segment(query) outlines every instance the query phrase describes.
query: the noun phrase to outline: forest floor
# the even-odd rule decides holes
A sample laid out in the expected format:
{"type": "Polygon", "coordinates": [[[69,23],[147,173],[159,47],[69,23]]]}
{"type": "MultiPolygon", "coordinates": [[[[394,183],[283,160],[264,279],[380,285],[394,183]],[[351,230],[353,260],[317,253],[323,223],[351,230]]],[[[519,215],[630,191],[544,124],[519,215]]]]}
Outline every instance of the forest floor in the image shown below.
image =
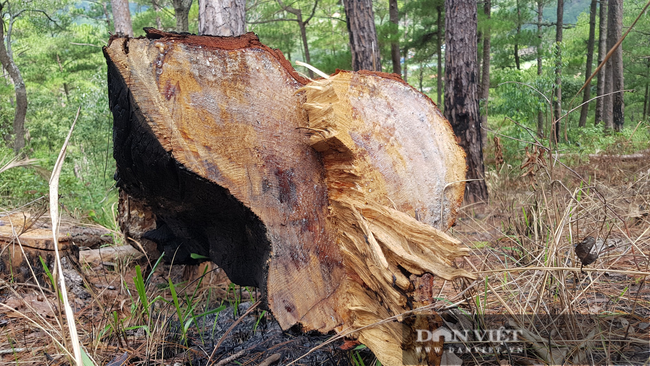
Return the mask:
{"type": "MultiPolygon", "coordinates": [[[[632,156],[601,156],[585,161],[573,160],[570,167],[551,163],[548,155],[531,153],[524,169],[507,165],[491,170],[487,178],[491,196],[489,204],[465,205],[449,233],[471,248],[471,255],[456,264],[477,273],[479,280],[450,282],[434,279],[434,296],[439,302],[449,329],[500,326],[504,316],[521,330],[525,350],[518,352],[458,352],[448,358],[452,363],[496,365],[517,364],[642,364],[649,359],[650,289],[645,281],[650,273],[650,151],[632,156]],[[593,237],[592,263],[582,265],[575,248],[589,237],[593,237]],[[471,315],[469,326],[456,309],[471,315]]],[[[70,277],[72,305],[76,313],[80,340],[87,354],[99,365],[206,365],[208,360],[217,364],[257,365],[280,358],[281,364],[324,365],[376,365],[373,355],[363,346],[345,339],[327,343],[330,336],[301,334],[298,330],[282,331],[269,314],[257,307],[259,295],[256,290],[232,285],[218,267],[189,268],[150,263],[154,271],[147,271],[147,258],[68,264],[68,270],[82,274],[70,277]],[[151,312],[142,303],[154,303],[151,312]]],[[[58,311],[61,307],[51,287],[14,282],[7,275],[0,283],[0,365],[59,365],[68,364],[65,323],[58,311]]]]}

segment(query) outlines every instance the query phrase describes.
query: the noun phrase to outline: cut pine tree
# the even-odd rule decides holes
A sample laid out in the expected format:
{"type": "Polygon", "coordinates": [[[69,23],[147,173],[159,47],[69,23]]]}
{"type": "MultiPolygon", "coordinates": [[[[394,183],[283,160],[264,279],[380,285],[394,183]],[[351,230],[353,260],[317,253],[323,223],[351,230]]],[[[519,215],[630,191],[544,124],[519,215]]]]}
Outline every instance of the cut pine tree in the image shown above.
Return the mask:
{"type": "MultiPolygon", "coordinates": [[[[145,203],[156,217],[156,229],[143,235],[178,263],[193,263],[192,252],[212,259],[236,284],[260,287],[270,311],[284,329],[299,323],[303,330],[346,332],[361,329],[351,335],[370,347],[384,365],[396,365],[416,358],[414,351],[403,351],[403,325],[397,322],[376,323],[435,300],[415,295],[417,282],[435,276],[449,280],[473,275],[452,265],[454,259],[469,253],[458,241],[443,232],[453,223],[464,194],[465,160],[451,129],[432,101],[396,77],[383,73],[339,72],[329,78],[311,81],[298,74],[280,52],[262,45],[253,33],[233,38],[185,35],[148,29],[146,38],[114,38],[104,50],[108,65],[110,107],[114,116],[114,139],[118,186],[131,197],[145,203]]],[[[431,355],[428,362],[434,363],[439,355],[431,355]]]]}

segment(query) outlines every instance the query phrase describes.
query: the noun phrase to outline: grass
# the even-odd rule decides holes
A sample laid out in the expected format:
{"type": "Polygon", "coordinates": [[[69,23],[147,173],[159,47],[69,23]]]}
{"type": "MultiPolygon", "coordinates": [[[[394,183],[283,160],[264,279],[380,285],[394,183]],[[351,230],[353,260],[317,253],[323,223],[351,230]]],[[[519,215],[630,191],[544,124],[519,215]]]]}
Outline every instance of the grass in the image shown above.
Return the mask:
{"type": "MultiPolygon", "coordinates": [[[[650,275],[650,225],[646,211],[642,212],[639,207],[647,207],[650,200],[650,166],[645,159],[645,164],[617,162],[611,161],[568,167],[548,162],[535,167],[536,174],[529,177],[516,177],[521,173],[515,166],[491,171],[488,181],[491,195],[490,205],[478,216],[466,209],[458,227],[451,234],[468,243],[474,241],[477,232],[485,234],[494,245],[473,248],[473,255],[464,264],[483,276],[481,281],[464,286],[468,293],[467,304],[472,304],[472,312],[487,322],[490,315],[508,314],[529,332],[527,341],[541,361],[551,364],[566,362],[581,364],[589,357],[601,357],[600,362],[614,362],[631,363],[640,361],[627,359],[631,347],[647,344],[647,336],[624,327],[612,328],[616,315],[625,315],[633,329],[650,314],[650,299],[645,283],[646,276],[650,275]],[[610,242],[594,263],[583,267],[574,253],[574,247],[589,235],[610,242]],[[552,319],[549,324],[541,324],[539,318],[552,319]],[[575,345],[578,339],[586,340],[582,345],[575,345]],[[556,320],[563,320],[562,324],[552,324],[556,320]]],[[[621,134],[627,141],[630,135],[621,134]]]]}

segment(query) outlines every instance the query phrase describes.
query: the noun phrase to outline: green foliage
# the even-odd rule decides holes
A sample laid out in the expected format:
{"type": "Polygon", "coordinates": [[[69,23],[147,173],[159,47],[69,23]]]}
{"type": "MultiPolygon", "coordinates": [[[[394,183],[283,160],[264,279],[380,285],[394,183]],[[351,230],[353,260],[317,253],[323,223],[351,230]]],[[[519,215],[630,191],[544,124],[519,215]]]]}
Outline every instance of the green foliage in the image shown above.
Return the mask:
{"type": "MultiPolygon", "coordinates": [[[[89,218],[109,227],[116,227],[113,219],[117,198],[113,180],[114,163],[112,159],[112,121],[108,107],[106,80],[106,68],[101,49],[106,40],[102,26],[85,23],[73,24],[68,17],[57,16],[57,24],[49,22],[46,17],[19,17],[14,25],[13,46],[15,61],[20,69],[27,87],[29,104],[25,127],[28,132],[26,154],[39,161],[36,165],[9,170],[0,176],[0,205],[4,207],[16,207],[47,195],[50,172],[73,119],[77,108],[82,105],[82,111],[70,145],[61,176],[60,190],[62,207],[71,215],[80,218],[89,218]]],[[[12,103],[13,89],[5,78],[1,80],[0,88],[0,132],[5,136],[10,132],[13,115],[12,103]]],[[[0,156],[10,156],[13,152],[6,146],[0,148],[0,156]]]]}
{"type": "MultiPolygon", "coordinates": [[[[38,162],[30,166],[12,169],[0,175],[0,206],[17,207],[33,201],[46,202],[49,174],[78,106],[83,106],[62,172],[60,192],[63,210],[73,216],[116,229],[115,216],[117,197],[113,176],[115,168],[112,156],[112,119],[108,106],[105,63],[101,50],[112,28],[110,3],[63,0],[10,1],[13,13],[26,10],[13,24],[12,45],[15,61],[22,73],[27,87],[29,105],[26,123],[28,138],[25,153],[38,162]],[[55,22],[50,19],[34,9],[44,10],[55,22]]],[[[536,131],[537,112],[544,112],[546,137],[551,117],[548,104],[533,88],[551,98],[555,81],[553,48],[554,26],[544,25],[541,40],[536,36],[537,0],[501,0],[493,3],[492,17],[489,21],[483,14],[482,3],[477,4],[480,33],[490,26],[492,37],[490,117],[490,127],[505,135],[522,140],[530,139],[529,131],[536,131]],[[541,45],[544,68],[541,76],[536,73],[536,47],[541,45]],[[521,71],[514,68],[514,43],[520,47],[521,71]]],[[[399,0],[400,20],[399,27],[388,21],[388,2],[373,3],[384,71],[391,72],[390,42],[398,41],[402,52],[402,63],[412,84],[435,99],[436,84],[443,71],[437,64],[438,34],[444,35],[444,18],[439,30],[436,7],[444,5],[442,0],[399,0]]],[[[626,87],[635,91],[625,95],[626,129],[619,136],[593,127],[577,130],[577,112],[565,118],[568,141],[565,148],[583,152],[608,149],[607,144],[618,144],[643,118],[646,87],[650,84],[650,44],[646,41],[650,30],[647,13],[623,43],[626,87]]],[[[306,29],[312,65],[328,73],[350,68],[351,60],[343,4],[337,0],[321,0],[306,29]]],[[[564,33],[562,86],[565,112],[578,105],[579,98],[570,103],[584,82],[586,43],[588,32],[588,0],[568,2],[565,6],[565,20],[570,26],[564,33]]],[[[297,22],[276,20],[296,17],[282,10],[276,1],[250,3],[248,11],[248,30],[256,32],[264,43],[279,49],[291,60],[304,60],[304,50],[297,22]]],[[[156,12],[149,0],[136,0],[131,3],[134,32],[142,36],[142,27],[155,26],[158,17],[165,31],[175,28],[174,11],[170,0],[160,0],[161,11],[156,12]]],[[[13,84],[9,78],[0,78],[0,135],[9,143],[15,105],[13,84]]],[[[642,0],[625,0],[624,28],[631,23],[646,2],[642,0]]],[[[305,19],[309,16],[314,2],[295,0],[284,4],[301,9],[305,19]]],[[[197,32],[198,6],[196,0],[190,11],[190,32],[197,32]]],[[[555,21],[555,3],[549,1],[544,8],[544,22],[555,21]]],[[[516,151],[520,156],[526,142],[503,142],[507,152],[516,151]]],[[[647,135],[647,125],[642,123],[627,148],[647,135]]],[[[11,149],[6,145],[0,147],[0,157],[12,156],[11,149]]],[[[592,88],[595,95],[595,79],[592,88]]]]}

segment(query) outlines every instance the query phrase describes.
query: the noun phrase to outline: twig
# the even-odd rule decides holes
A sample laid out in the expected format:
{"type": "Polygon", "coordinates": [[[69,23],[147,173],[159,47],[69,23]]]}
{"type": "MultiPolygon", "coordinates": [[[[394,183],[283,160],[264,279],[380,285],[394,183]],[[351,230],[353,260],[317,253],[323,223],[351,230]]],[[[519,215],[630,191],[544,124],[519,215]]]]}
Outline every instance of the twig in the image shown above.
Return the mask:
{"type": "Polygon", "coordinates": [[[309,64],[296,60],[295,62],[297,65],[305,67],[311,70],[320,76],[326,79],[330,78],[328,77],[330,76],[315,67],[309,64]]]}
{"type": "Polygon", "coordinates": [[[565,267],[515,267],[511,268],[507,268],[491,270],[481,271],[477,271],[477,273],[484,274],[495,273],[528,271],[532,270],[539,271],[556,271],[561,270],[578,272],[582,271],[587,272],[599,272],[618,273],[630,275],[650,276],[650,272],[637,271],[621,270],[610,269],[594,268],[565,267]]]}
{"type": "Polygon", "coordinates": [[[0,350],[0,355],[17,353],[26,351],[28,349],[24,348],[16,348],[12,349],[8,349],[0,350]]]}
{"type": "Polygon", "coordinates": [[[217,350],[232,330],[247,316],[258,306],[260,305],[261,301],[259,300],[251,306],[247,311],[232,324],[221,337],[219,341],[213,350],[211,354],[206,363],[206,365],[210,365],[211,361],[215,354],[217,350]]]}
{"type": "Polygon", "coordinates": [[[71,45],[86,46],[90,46],[100,48],[103,46],[93,44],[85,43],[80,43],[70,42],[71,45]]]}
{"type": "Polygon", "coordinates": [[[243,349],[238,352],[220,361],[215,365],[218,366],[223,366],[230,362],[235,360],[245,354],[247,350],[245,349],[243,349]]]}
{"type": "Polygon", "coordinates": [[[275,353],[267,358],[257,366],[269,366],[274,363],[280,360],[281,359],[281,355],[279,353],[275,353]]]}

